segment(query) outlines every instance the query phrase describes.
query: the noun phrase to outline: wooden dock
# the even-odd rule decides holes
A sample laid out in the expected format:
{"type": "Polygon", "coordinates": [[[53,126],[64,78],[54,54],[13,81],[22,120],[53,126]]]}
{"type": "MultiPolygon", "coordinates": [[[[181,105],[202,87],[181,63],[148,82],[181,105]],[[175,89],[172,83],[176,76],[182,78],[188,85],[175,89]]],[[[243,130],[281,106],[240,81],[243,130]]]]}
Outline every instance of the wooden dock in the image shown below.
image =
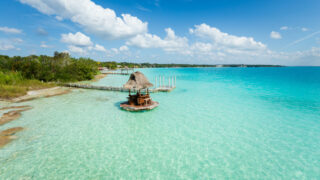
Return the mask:
{"type": "MultiPolygon", "coordinates": [[[[68,83],[64,84],[65,87],[79,88],[86,89],[93,89],[98,90],[113,91],[124,92],[128,92],[129,90],[122,87],[104,86],[99,86],[87,84],[68,83]]],[[[162,92],[169,92],[176,88],[174,87],[165,86],[163,87],[158,87],[153,89],[149,89],[150,94],[151,93],[162,92]]]]}
{"type": "MultiPolygon", "coordinates": [[[[155,87],[149,90],[150,93],[163,92],[170,92],[176,88],[176,78],[175,76],[167,77],[167,79],[166,80],[164,76],[156,76],[155,79],[155,87]]],[[[129,92],[129,90],[122,87],[108,86],[100,86],[88,84],[78,83],[67,83],[62,86],[76,88],[89,89],[102,90],[109,91],[128,92],[129,92]]],[[[102,71],[100,72],[103,74],[122,75],[128,75],[130,74],[126,72],[102,71]]],[[[131,91],[134,92],[136,91],[131,91]]]]}
{"type": "Polygon", "coordinates": [[[114,75],[131,75],[129,73],[117,72],[101,72],[101,74],[114,75]]]}

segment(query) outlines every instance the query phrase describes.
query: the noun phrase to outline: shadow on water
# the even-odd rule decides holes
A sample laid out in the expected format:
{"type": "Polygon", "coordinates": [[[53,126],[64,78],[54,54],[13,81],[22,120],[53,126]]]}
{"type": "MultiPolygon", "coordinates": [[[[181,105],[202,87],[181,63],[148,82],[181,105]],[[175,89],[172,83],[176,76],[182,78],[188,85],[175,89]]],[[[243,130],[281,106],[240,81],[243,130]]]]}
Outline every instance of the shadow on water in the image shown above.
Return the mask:
{"type": "Polygon", "coordinates": [[[120,110],[124,112],[133,113],[137,113],[150,112],[156,110],[154,109],[158,109],[156,108],[149,110],[134,111],[129,111],[125,110],[120,107],[120,104],[125,102],[127,101],[120,101],[114,104],[114,106],[118,108],[120,110]]]}
{"type": "Polygon", "coordinates": [[[102,98],[98,97],[100,98],[96,98],[96,101],[104,102],[109,101],[109,98],[105,97],[102,98]]]}
{"type": "Polygon", "coordinates": [[[188,89],[179,88],[179,89],[172,90],[175,91],[177,93],[187,93],[188,91],[188,89]]]}

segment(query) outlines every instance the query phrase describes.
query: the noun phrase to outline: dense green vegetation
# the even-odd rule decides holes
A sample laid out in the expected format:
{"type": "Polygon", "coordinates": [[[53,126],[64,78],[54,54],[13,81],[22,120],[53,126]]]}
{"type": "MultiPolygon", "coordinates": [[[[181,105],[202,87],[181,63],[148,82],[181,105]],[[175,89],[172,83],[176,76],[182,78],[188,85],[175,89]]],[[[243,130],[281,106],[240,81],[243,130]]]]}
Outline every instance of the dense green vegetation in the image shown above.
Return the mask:
{"type": "Polygon", "coordinates": [[[39,56],[31,55],[32,56],[23,57],[17,56],[11,57],[0,55],[0,71],[10,71],[17,72],[21,73],[22,77],[26,79],[34,79],[46,82],[65,82],[74,81],[89,80],[93,78],[98,72],[98,63],[88,58],[81,58],[77,59],[70,57],[68,53],[63,53],[55,52],[53,57],[43,55],[39,56]]]}
{"type": "Polygon", "coordinates": [[[53,57],[41,55],[42,56],[37,56],[33,55],[25,57],[16,56],[12,57],[0,55],[0,98],[6,98],[15,97],[20,95],[24,95],[28,90],[33,89],[38,89],[43,88],[50,87],[54,86],[56,82],[67,82],[87,80],[93,79],[96,74],[98,74],[98,64],[100,64],[95,61],[87,58],[81,58],[77,59],[70,57],[68,53],[63,53],[55,52],[53,57]]]}
{"type": "Polygon", "coordinates": [[[22,76],[20,72],[11,72],[9,71],[5,72],[1,72],[0,70],[0,98],[4,99],[16,97],[26,94],[28,90],[33,90],[38,89],[47,88],[55,86],[55,83],[44,83],[38,80],[32,79],[26,79],[22,76]]]}
{"type": "Polygon", "coordinates": [[[107,67],[109,69],[114,69],[112,70],[117,69],[117,66],[120,64],[114,61],[110,61],[112,62],[99,62],[99,66],[103,67],[107,67]]]}

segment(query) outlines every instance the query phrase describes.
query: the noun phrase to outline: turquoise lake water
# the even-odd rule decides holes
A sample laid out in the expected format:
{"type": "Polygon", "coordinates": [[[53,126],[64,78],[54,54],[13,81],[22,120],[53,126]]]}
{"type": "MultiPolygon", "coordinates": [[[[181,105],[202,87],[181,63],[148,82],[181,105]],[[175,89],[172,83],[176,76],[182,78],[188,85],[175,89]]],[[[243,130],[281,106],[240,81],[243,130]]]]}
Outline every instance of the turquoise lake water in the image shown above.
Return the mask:
{"type": "MultiPolygon", "coordinates": [[[[119,109],[119,104],[126,99],[128,93],[78,89],[69,94],[48,98],[43,98],[18,104],[22,105],[31,105],[33,109],[23,112],[22,117],[3,126],[0,126],[0,130],[18,126],[26,127],[25,130],[16,134],[19,138],[0,150],[0,179],[320,179],[320,67],[288,67],[284,68],[187,68],[165,69],[140,69],[153,82],[156,75],[177,76],[177,87],[173,92],[151,94],[152,98],[160,103],[159,107],[151,111],[139,113],[127,112],[119,109]]],[[[127,81],[128,76],[118,76],[110,75],[94,84],[120,86],[127,81]]]]}

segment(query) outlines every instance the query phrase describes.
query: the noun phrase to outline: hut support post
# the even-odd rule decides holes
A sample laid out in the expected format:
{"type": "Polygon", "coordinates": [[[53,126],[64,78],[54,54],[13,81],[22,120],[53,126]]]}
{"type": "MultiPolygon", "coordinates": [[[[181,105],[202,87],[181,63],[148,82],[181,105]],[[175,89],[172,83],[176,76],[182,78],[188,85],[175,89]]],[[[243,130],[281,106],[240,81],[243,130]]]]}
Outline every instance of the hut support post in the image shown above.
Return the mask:
{"type": "Polygon", "coordinates": [[[169,89],[171,86],[170,78],[172,77],[169,77],[168,79],[169,85],[169,89]]]}
{"type": "Polygon", "coordinates": [[[163,86],[165,86],[165,77],[163,75],[163,86]]]}
{"type": "Polygon", "coordinates": [[[172,87],[174,87],[174,80],[173,76],[171,77],[172,81],[172,87]]]}
{"type": "Polygon", "coordinates": [[[174,86],[173,75],[171,78],[171,87],[173,87],[174,86]]]}
{"type": "Polygon", "coordinates": [[[175,86],[173,87],[176,87],[176,76],[174,77],[175,79],[175,86]]]}
{"type": "Polygon", "coordinates": [[[155,88],[157,88],[157,75],[155,78],[155,88]]]}

